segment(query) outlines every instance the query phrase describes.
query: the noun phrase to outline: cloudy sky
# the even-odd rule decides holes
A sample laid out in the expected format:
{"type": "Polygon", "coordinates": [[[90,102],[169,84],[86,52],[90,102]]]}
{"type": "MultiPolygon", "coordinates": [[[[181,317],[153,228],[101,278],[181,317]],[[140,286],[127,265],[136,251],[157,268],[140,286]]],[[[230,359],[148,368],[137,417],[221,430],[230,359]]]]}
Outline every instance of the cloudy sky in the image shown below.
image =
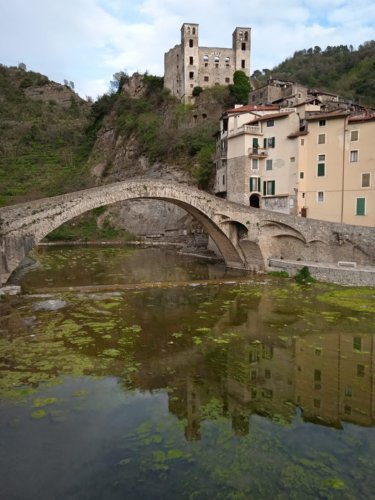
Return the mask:
{"type": "Polygon", "coordinates": [[[9,66],[25,63],[28,69],[43,73],[56,82],[73,81],[76,89],[82,97],[90,96],[94,98],[108,91],[110,79],[115,72],[122,70],[130,74],[136,71],[159,75],[163,74],[164,53],[180,41],[180,28],[183,22],[199,23],[200,27],[200,46],[231,47],[231,33],[236,26],[252,27],[252,47],[251,72],[257,69],[271,68],[298,50],[318,45],[323,49],[328,45],[343,44],[357,46],[367,40],[375,39],[375,0],[189,0],[185,2],[181,0],[0,0],[0,63],[9,66]]]}

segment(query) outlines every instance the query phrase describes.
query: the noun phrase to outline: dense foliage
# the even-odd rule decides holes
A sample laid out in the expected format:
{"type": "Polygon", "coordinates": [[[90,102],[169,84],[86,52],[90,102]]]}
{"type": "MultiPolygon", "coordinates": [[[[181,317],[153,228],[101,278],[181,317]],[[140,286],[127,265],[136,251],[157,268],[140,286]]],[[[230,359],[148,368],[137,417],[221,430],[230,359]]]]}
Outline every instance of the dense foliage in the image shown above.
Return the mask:
{"type": "Polygon", "coordinates": [[[53,100],[46,101],[31,99],[25,95],[24,90],[32,86],[43,87],[51,82],[43,75],[26,70],[23,66],[10,68],[0,65],[0,206],[40,197],[58,194],[85,186],[85,146],[86,142],[85,129],[87,122],[87,104],[71,91],[70,104],[64,106],[53,100]]]}
{"type": "Polygon", "coordinates": [[[242,70],[238,70],[234,72],[233,79],[233,83],[230,87],[230,92],[234,99],[235,103],[240,104],[244,104],[244,105],[248,103],[248,97],[251,90],[250,79],[242,70]]]}
{"type": "Polygon", "coordinates": [[[257,86],[265,84],[266,80],[271,77],[295,81],[309,87],[316,87],[332,91],[353,100],[359,104],[375,106],[375,41],[368,41],[359,46],[357,51],[351,46],[342,45],[338,46],[329,46],[323,51],[319,46],[295,52],[293,56],[287,59],[271,70],[267,69],[255,71],[253,75],[253,81],[257,82],[257,86]]]}

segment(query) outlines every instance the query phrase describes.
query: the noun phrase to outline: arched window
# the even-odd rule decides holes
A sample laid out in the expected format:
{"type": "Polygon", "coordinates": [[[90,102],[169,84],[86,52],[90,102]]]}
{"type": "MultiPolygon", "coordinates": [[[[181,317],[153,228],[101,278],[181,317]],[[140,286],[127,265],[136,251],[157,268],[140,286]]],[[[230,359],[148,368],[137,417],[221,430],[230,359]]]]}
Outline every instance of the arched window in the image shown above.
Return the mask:
{"type": "Polygon", "coordinates": [[[225,57],[225,64],[228,65],[230,64],[230,57],[225,57]]]}
{"type": "Polygon", "coordinates": [[[209,57],[207,54],[203,56],[203,60],[204,62],[208,62],[209,58],[209,57]]]}
{"type": "Polygon", "coordinates": [[[248,35],[249,35],[247,31],[244,33],[244,37],[245,41],[248,41],[248,35]]]}
{"type": "Polygon", "coordinates": [[[215,56],[214,58],[214,62],[217,63],[219,63],[220,58],[218,57],[220,56],[215,56]]]}

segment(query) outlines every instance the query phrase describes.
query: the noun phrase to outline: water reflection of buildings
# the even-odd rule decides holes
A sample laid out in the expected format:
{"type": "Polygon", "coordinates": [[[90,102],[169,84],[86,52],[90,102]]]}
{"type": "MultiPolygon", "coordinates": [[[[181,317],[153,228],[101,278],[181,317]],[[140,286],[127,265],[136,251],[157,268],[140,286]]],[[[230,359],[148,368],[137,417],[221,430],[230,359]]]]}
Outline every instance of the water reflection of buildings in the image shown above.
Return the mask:
{"type": "Polygon", "coordinates": [[[328,333],[265,341],[236,342],[229,347],[226,353],[226,368],[221,367],[216,377],[190,370],[190,375],[185,379],[186,383],[178,389],[178,403],[170,402],[170,411],[180,417],[186,418],[186,438],[190,440],[201,439],[201,423],[205,418],[205,407],[213,398],[222,402],[222,414],[231,418],[233,431],[239,435],[247,434],[250,430],[250,415],[255,414],[262,415],[285,424],[291,423],[296,413],[296,406],[302,408],[302,420],[340,428],[346,422],[367,426],[375,425],[374,337],[370,334],[328,333]]]}

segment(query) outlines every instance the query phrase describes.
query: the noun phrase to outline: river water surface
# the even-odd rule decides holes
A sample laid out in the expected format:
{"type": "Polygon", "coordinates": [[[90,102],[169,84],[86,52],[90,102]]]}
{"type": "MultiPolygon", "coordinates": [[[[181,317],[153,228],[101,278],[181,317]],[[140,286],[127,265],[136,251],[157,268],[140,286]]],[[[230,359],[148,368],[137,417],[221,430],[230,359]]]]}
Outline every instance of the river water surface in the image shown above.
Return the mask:
{"type": "Polygon", "coordinates": [[[5,499],[256,499],[375,498],[375,289],[347,288],[324,284],[301,285],[281,277],[242,275],[206,261],[182,256],[165,249],[81,247],[42,247],[36,256],[41,265],[20,278],[25,294],[0,303],[0,498],[5,499]]]}

